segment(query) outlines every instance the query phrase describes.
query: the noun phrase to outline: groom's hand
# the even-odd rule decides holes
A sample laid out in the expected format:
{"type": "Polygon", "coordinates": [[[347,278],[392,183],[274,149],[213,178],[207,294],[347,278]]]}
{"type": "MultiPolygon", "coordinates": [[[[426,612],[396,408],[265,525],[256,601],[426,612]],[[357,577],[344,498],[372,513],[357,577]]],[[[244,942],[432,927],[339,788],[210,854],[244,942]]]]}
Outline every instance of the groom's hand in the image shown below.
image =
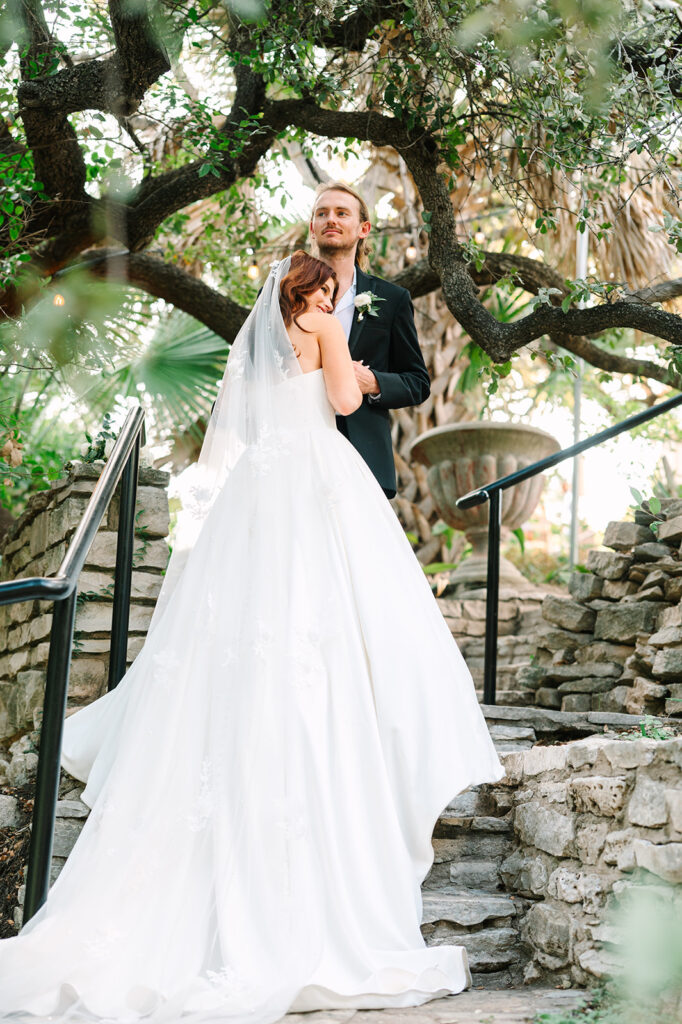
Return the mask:
{"type": "Polygon", "coordinates": [[[373,372],[369,368],[365,366],[363,361],[357,361],[353,360],[353,365],[357,382],[363,394],[380,394],[380,389],[377,380],[373,372]]]}

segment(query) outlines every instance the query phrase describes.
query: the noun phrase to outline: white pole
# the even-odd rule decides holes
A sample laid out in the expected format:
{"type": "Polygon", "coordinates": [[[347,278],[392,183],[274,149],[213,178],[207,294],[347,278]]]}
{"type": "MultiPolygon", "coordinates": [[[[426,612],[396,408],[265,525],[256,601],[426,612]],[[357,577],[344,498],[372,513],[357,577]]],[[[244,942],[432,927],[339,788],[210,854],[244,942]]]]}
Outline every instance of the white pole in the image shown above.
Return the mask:
{"type": "MultiPolygon", "coordinates": [[[[577,564],[579,556],[579,507],[581,483],[581,456],[576,456],[573,461],[569,561],[571,569],[577,564]]],[[[579,358],[576,362],[576,375],[573,388],[574,403],[573,424],[573,439],[576,444],[580,439],[581,413],[583,360],[579,358]]],[[[585,279],[587,275],[587,267],[589,244],[589,236],[587,226],[584,231],[576,233],[576,279],[585,279]]],[[[585,205],[585,194],[581,193],[581,207],[585,205]]],[[[583,308],[585,303],[581,298],[579,302],[579,308],[583,308]]]]}

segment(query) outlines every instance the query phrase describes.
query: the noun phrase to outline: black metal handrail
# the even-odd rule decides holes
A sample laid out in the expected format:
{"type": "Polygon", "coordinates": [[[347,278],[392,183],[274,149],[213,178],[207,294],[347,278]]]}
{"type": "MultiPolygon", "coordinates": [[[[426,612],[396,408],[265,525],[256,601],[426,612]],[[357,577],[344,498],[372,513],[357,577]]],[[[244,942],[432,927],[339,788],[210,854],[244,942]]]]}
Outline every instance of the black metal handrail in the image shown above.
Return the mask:
{"type": "Polygon", "coordinates": [[[134,537],[134,522],[140,447],[144,440],[144,412],[138,404],[130,409],[110,456],[98,480],[59,569],[54,577],[32,577],[0,583],[0,605],[36,599],[55,601],[50,641],[44,698],[24,910],[24,922],[31,918],[45,901],[48,895],[56,809],[59,785],[62,742],[75,618],[78,579],[91,545],[120,479],[119,514],[108,683],[109,691],[114,688],[125,673],[134,537]]]}
{"type": "Polygon", "coordinates": [[[486,599],[486,623],[484,657],[484,686],[483,701],[487,704],[495,704],[498,626],[500,537],[501,525],[501,492],[619,434],[630,430],[662,414],[682,405],[682,393],[653,406],[615,425],[482,487],[463,496],[456,501],[457,507],[464,510],[489,501],[487,586],[486,599]]]}

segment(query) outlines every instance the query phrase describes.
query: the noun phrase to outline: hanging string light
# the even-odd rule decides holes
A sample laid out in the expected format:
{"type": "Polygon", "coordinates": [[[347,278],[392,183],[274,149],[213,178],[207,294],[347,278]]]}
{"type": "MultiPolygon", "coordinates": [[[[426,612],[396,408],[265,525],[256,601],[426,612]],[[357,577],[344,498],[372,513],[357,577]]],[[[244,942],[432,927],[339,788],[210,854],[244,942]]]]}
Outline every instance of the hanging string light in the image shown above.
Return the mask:
{"type": "Polygon", "coordinates": [[[257,263],[254,259],[247,269],[247,275],[249,279],[255,281],[260,277],[260,269],[257,263]]]}
{"type": "Polygon", "coordinates": [[[56,306],[65,306],[65,299],[63,295],[59,293],[55,293],[53,297],[53,304],[56,306]]]}
{"type": "Polygon", "coordinates": [[[410,243],[407,247],[405,251],[405,258],[410,262],[414,262],[417,258],[418,254],[418,250],[414,243],[410,243]]]}

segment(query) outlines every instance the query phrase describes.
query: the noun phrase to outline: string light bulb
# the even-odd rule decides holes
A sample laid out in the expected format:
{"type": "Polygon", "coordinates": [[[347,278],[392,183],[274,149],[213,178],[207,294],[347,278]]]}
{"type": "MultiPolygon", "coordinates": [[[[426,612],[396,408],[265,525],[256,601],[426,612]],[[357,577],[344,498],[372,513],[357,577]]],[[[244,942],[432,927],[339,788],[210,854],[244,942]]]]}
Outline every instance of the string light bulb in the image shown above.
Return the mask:
{"type": "Polygon", "coordinates": [[[56,306],[65,306],[65,299],[63,295],[59,293],[55,293],[53,297],[53,304],[56,306]]]}
{"type": "Polygon", "coordinates": [[[417,259],[418,251],[415,245],[411,243],[412,244],[408,245],[405,251],[405,257],[409,262],[413,262],[417,259]]]}
{"type": "Polygon", "coordinates": [[[247,267],[247,275],[249,279],[255,281],[260,277],[260,268],[255,260],[247,267]]]}

